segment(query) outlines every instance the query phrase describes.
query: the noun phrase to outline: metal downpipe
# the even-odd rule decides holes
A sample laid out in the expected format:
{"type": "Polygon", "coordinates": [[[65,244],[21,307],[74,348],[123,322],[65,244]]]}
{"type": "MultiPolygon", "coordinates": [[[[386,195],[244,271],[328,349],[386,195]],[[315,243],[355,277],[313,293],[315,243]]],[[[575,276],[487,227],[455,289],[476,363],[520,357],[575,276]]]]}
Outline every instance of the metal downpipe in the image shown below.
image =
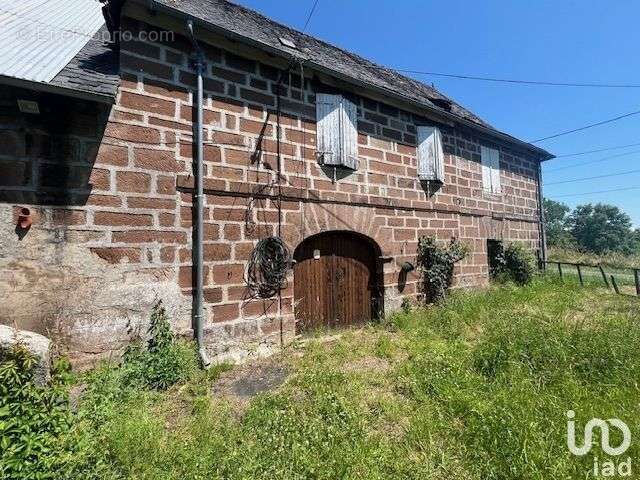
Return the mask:
{"type": "Polygon", "coordinates": [[[211,364],[204,345],[203,306],[203,213],[204,209],[203,182],[203,77],[205,69],[205,62],[204,55],[198,44],[194,34],[193,23],[190,19],[187,23],[187,30],[196,53],[197,94],[195,99],[197,112],[194,127],[195,142],[196,144],[194,172],[195,182],[195,195],[194,195],[196,215],[195,229],[193,241],[193,261],[195,269],[195,285],[193,319],[196,340],[201,361],[205,368],[211,364]]]}
{"type": "Polygon", "coordinates": [[[542,170],[542,162],[538,161],[538,195],[539,217],[540,241],[540,249],[542,265],[542,270],[546,269],[547,253],[546,223],[544,207],[543,181],[542,170]]]}

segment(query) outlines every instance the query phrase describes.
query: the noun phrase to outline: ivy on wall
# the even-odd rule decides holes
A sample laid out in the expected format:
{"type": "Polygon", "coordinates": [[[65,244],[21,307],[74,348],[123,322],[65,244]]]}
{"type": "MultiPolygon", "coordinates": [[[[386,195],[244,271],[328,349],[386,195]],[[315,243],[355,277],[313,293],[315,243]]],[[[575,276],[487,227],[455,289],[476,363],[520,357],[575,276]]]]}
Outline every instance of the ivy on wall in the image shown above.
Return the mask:
{"type": "Polygon", "coordinates": [[[420,237],[418,244],[417,261],[418,269],[421,273],[423,278],[423,291],[425,295],[425,301],[428,303],[436,303],[441,301],[445,298],[453,280],[453,273],[455,264],[465,258],[468,254],[468,248],[456,239],[452,239],[448,245],[444,246],[438,245],[435,239],[431,237],[420,237]]]}

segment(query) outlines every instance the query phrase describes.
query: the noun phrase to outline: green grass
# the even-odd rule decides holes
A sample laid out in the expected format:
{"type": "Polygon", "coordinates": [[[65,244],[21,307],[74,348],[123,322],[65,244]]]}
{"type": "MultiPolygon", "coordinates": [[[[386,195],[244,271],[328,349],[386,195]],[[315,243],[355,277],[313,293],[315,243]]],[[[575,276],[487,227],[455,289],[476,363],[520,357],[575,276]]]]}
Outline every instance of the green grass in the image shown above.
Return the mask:
{"type": "Polygon", "coordinates": [[[572,249],[567,249],[552,247],[549,250],[549,259],[555,261],[560,261],[572,263],[579,263],[596,265],[601,264],[607,268],[616,270],[631,269],[636,268],[640,269],[640,254],[630,255],[625,255],[621,253],[616,253],[612,252],[601,255],[580,252],[572,249]]]}
{"type": "MultiPolygon", "coordinates": [[[[123,387],[118,369],[106,368],[92,374],[77,417],[99,447],[109,471],[98,478],[157,479],[467,479],[562,479],[585,478],[593,463],[592,455],[580,458],[570,455],[566,446],[566,410],[575,409],[579,426],[592,417],[618,417],[633,426],[639,415],[640,345],[640,300],[616,296],[601,290],[539,278],[529,287],[504,286],[477,293],[456,292],[443,306],[394,315],[382,324],[344,333],[331,343],[313,339],[304,345],[290,348],[277,360],[290,368],[291,376],[278,390],[255,397],[244,410],[212,393],[211,387],[224,367],[208,372],[192,372],[188,380],[162,393],[123,387]]],[[[640,449],[636,440],[626,455],[639,459],[640,449]]]]}
{"type": "MultiPolygon", "coordinates": [[[[635,283],[634,268],[640,269],[640,255],[624,255],[617,253],[610,253],[603,255],[587,254],[568,249],[551,248],[549,252],[549,260],[590,265],[602,265],[608,280],[613,274],[622,293],[636,295],[635,283]]],[[[582,267],[583,280],[593,285],[605,286],[599,269],[594,267],[582,267]]],[[[579,279],[576,267],[568,265],[563,265],[563,274],[575,280],[579,279]]],[[[548,265],[549,274],[558,274],[556,265],[548,265]]]]}

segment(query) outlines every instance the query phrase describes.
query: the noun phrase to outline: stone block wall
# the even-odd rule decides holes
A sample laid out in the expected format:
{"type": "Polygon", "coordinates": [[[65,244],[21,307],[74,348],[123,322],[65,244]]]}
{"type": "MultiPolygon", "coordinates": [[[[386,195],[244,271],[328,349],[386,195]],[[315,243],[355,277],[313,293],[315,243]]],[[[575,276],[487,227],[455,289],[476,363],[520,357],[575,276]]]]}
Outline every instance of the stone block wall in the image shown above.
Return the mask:
{"type": "MultiPolygon", "coordinates": [[[[207,59],[205,86],[205,295],[207,322],[205,328],[209,353],[218,359],[243,360],[246,356],[268,354],[291,340],[295,332],[293,274],[279,300],[252,300],[244,285],[246,263],[256,242],[267,235],[281,235],[292,252],[307,237],[326,230],[352,230],[376,241],[382,252],[386,311],[397,309],[403,297],[419,297],[418,275],[400,276],[400,264],[414,260],[419,236],[430,235],[446,242],[455,236],[470,246],[472,254],[455,269],[458,286],[483,286],[488,280],[486,239],[518,240],[538,248],[537,158],[458,126],[441,124],[445,149],[445,185],[434,192],[417,180],[416,125],[435,123],[427,118],[342,90],[358,107],[359,170],[351,173],[320,166],[316,159],[315,92],[330,87],[308,67],[301,80],[299,66],[284,75],[273,65],[229,50],[228,46],[205,44],[207,59]],[[503,195],[489,195],[482,191],[480,145],[499,149],[503,195]]],[[[192,289],[192,127],[195,74],[189,60],[193,47],[177,34],[172,42],[125,41],[121,50],[121,90],[109,116],[89,137],[88,146],[78,154],[92,184],[82,200],[65,205],[65,233],[61,238],[51,221],[35,222],[33,230],[20,242],[5,231],[10,244],[0,261],[13,262],[27,250],[27,239],[35,250],[46,244],[65,252],[54,265],[69,265],[69,274],[57,280],[65,288],[77,284],[85,299],[95,295],[96,300],[81,302],[82,308],[66,306],[65,321],[81,332],[73,348],[79,359],[115,350],[127,339],[128,324],[144,325],[145,313],[155,297],[168,301],[178,329],[188,334],[192,289]]],[[[47,220],[57,209],[47,203],[25,199],[3,199],[6,224],[15,207],[35,204],[47,220]]],[[[21,167],[30,160],[17,153],[0,156],[0,170],[5,161],[21,167]]],[[[154,28],[131,19],[124,19],[123,28],[134,31],[154,28]]],[[[24,280],[20,288],[25,295],[47,289],[24,280]]],[[[41,253],[32,253],[31,265],[37,270],[46,264],[41,253]]],[[[9,120],[0,137],[16,139],[9,120]]],[[[2,292],[11,292],[12,272],[0,285],[2,292]]],[[[16,316],[8,311],[0,320],[5,324],[16,316]]],[[[22,170],[10,168],[12,182],[22,170]]]]}

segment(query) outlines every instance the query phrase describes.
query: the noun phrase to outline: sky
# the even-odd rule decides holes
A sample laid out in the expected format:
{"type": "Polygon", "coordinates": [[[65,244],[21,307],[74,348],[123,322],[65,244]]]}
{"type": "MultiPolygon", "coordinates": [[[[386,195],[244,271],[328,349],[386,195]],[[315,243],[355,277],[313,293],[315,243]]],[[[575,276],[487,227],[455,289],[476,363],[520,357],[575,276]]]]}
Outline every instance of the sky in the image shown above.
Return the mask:
{"type": "MultiPolygon", "coordinates": [[[[640,84],[640,66],[638,52],[640,41],[640,2],[629,0],[604,1],[500,0],[471,1],[467,0],[319,0],[307,29],[307,33],[392,68],[499,78],[568,83],[640,84]]],[[[466,80],[412,74],[421,81],[429,83],[497,128],[521,139],[529,141],[640,110],[640,88],[600,88],[529,86],[466,80]]],[[[544,195],[572,206],[601,202],[617,205],[630,215],[636,227],[640,228],[640,114],[611,123],[536,144],[557,156],[637,143],[635,147],[555,159],[543,164],[544,195]],[[573,180],[635,170],[639,172],[603,178],[577,181],[573,180]],[[633,187],[639,189],[604,193],[584,193],[633,187]]],[[[315,0],[234,0],[295,29],[302,29],[315,0]]]]}

